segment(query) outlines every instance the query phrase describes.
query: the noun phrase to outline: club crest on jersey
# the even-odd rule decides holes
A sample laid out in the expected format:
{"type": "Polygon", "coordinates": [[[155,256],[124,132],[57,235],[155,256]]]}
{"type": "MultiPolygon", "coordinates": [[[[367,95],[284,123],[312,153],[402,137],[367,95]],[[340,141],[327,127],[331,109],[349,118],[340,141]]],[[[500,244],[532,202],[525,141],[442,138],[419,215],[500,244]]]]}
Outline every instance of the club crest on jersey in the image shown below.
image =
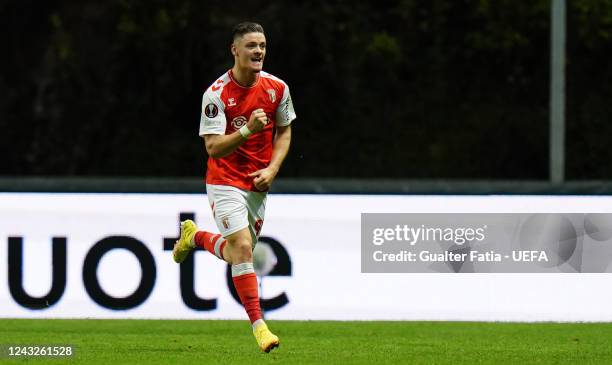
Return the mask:
{"type": "Polygon", "coordinates": [[[247,123],[247,118],[243,116],[238,116],[232,120],[231,124],[234,129],[239,129],[247,123]]]}
{"type": "Polygon", "coordinates": [[[272,103],[274,103],[276,100],[276,93],[274,89],[267,89],[267,92],[269,96],[272,103]]]}
{"type": "Polygon", "coordinates": [[[229,98],[228,101],[228,106],[236,106],[236,103],[235,98],[229,98]]]}
{"type": "Polygon", "coordinates": [[[209,118],[213,118],[217,116],[218,114],[218,108],[214,103],[211,103],[207,104],[204,110],[205,115],[209,118]]]}

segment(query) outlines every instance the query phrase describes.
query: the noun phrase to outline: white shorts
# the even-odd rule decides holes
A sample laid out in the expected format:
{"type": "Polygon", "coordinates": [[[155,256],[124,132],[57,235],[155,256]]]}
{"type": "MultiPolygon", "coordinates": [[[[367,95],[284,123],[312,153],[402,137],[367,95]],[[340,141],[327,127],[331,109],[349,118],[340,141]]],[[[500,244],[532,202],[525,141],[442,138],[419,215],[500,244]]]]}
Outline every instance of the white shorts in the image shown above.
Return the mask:
{"type": "Polygon", "coordinates": [[[231,186],[206,184],[208,198],[212,209],[214,219],[221,234],[225,237],[248,226],[251,234],[253,248],[257,241],[264,220],[267,192],[255,192],[244,190],[231,186]]]}

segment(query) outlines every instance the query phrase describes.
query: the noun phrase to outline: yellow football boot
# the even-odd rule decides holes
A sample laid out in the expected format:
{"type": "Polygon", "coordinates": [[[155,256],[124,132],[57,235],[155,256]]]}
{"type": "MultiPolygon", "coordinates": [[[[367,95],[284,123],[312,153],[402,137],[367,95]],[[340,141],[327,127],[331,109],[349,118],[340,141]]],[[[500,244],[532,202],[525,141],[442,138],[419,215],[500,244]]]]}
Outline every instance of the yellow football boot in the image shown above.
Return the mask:
{"type": "Polygon", "coordinates": [[[265,323],[261,323],[253,331],[255,337],[259,346],[263,352],[268,353],[273,349],[279,347],[279,338],[270,331],[265,323]]]}
{"type": "Polygon", "coordinates": [[[184,261],[188,254],[196,247],[194,241],[194,236],[198,229],[195,223],[191,220],[186,220],[181,222],[180,237],[176,242],[173,249],[173,258],[176,263],[180,263],[184,261]]]}

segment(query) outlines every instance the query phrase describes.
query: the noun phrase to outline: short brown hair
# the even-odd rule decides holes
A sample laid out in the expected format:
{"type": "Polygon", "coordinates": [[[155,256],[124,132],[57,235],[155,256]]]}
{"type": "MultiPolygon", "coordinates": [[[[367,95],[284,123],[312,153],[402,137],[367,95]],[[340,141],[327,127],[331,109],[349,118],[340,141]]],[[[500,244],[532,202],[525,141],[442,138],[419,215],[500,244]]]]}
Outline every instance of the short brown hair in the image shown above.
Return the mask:
{"type": "Polygon", "coordinates": [[[232,40],[236,40],[237,38],[242,36],[248,33],[260,33],[264,34],[264,29],[260,24],[252,22],[243,22],[238,24],[233,28],[232,33],[232,40]]]}

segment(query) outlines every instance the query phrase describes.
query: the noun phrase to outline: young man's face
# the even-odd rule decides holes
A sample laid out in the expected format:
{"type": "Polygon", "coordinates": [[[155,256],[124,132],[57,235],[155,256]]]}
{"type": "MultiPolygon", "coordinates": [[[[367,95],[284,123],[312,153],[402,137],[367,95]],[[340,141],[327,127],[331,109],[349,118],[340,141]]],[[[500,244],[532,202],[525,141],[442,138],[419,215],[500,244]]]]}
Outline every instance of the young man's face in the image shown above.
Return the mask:
{"type": "Polygon", "coordinates": [[[259,72],[262,70],[264,57],[266,52],[266,42],[265,35],[262,33],[254,32],[245,34],[241,37],[237,38],[232,45],[232,54],[234,55],[236,64],[239,68],[249,70],[253,72],[259,72]]]}

